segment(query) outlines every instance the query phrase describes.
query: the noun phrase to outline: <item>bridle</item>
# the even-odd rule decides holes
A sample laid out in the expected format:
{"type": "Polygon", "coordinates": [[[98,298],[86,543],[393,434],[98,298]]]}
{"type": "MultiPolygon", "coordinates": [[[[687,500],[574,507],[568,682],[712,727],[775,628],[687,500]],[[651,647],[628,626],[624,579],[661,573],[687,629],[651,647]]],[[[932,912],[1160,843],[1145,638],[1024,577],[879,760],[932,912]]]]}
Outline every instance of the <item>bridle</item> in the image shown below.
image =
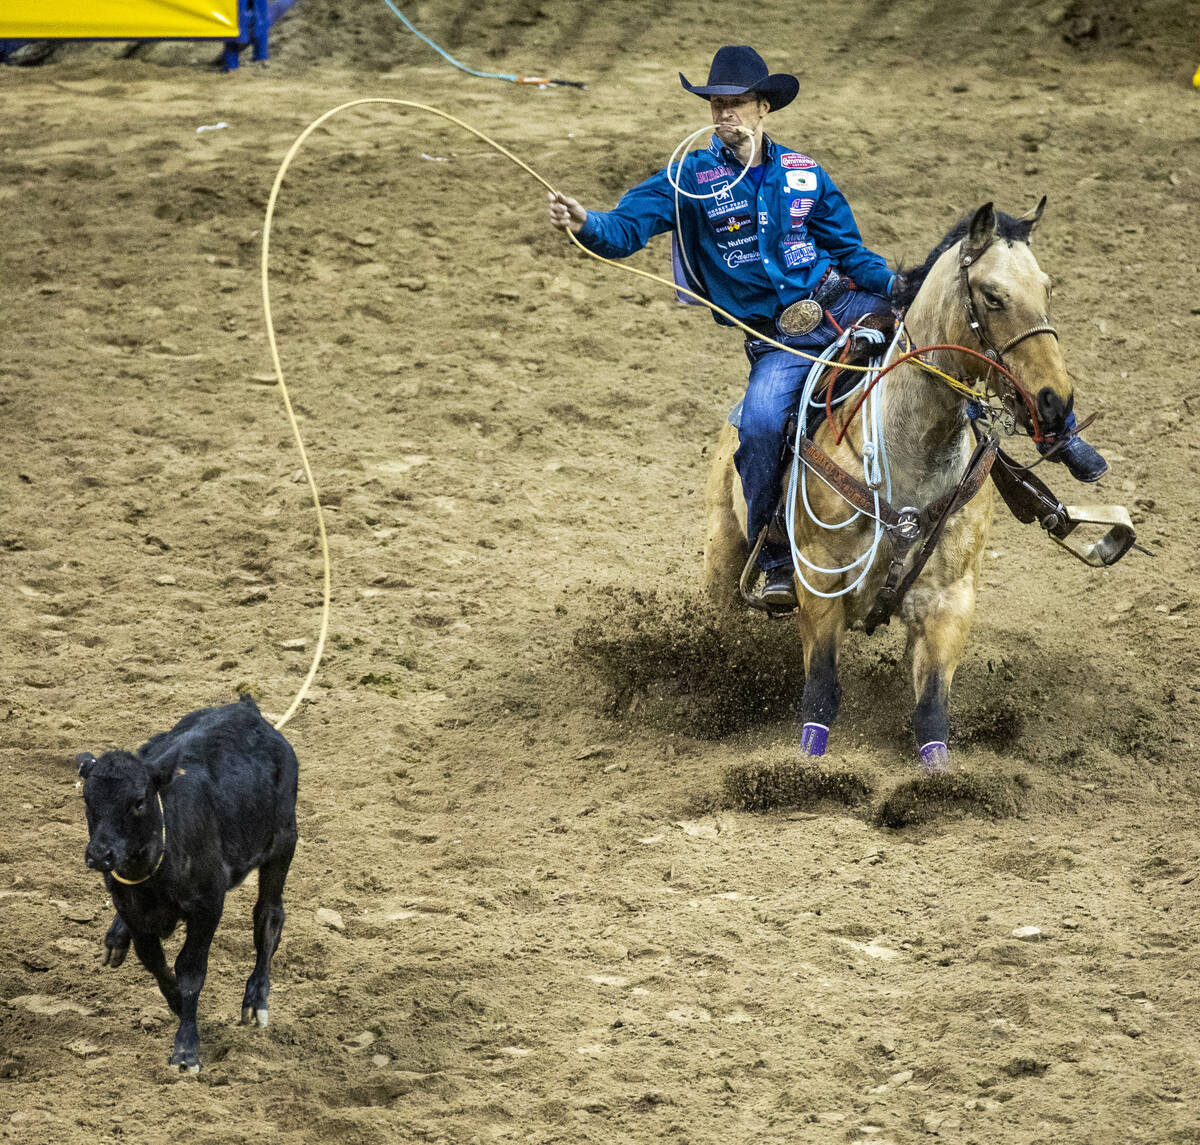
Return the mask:
{"type": "Polygon", "coordinates": [[[1041,334],[1048,334],[1059,340],[1058,331],[1047,321],[1023,331],[998,348],[976,306],[969,276],[969,269],[988,248],[990,243],[976,254],[964,253],[959,260],[959,275],[963,297],[963,304],[968,323],[982,346],[986,356],[1003,365],[1003,356],[1020,343],[1030,337],[1041,334]]]}
{"type": "Polygon", "coordinates": [[[1034,440],[1043,440],[1035,403],[1030,394],[1006,365],[1003,356],[1028,338],[1047,333],[1059,341],[1058,331],[1048,320],[1022,331],[1001,346],[997,345],[976,304],[969,276],[969,270],[990,246],[991,242],[975,253],[963,252],[959,260],[959,278],[962,296],[962,303],[968,324],[984,351],[984,356],[1009,378],[1028,407],[1033,425],[1034,440]]]}

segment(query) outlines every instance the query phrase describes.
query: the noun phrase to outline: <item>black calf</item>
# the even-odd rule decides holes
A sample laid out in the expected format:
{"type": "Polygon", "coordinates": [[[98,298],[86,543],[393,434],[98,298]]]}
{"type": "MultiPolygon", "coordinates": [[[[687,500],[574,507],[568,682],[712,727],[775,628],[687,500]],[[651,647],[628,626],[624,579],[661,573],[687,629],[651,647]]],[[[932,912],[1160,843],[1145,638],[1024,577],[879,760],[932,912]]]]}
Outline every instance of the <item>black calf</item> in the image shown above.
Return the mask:
{"type": "Polygon", "coordinates": [[[258,896],[253,915],[257,961],[247,982],[241,1021],[267,1026],[270,963],[280,939],[284,916],[282,890],[297,839],[295,812],[298,765],[289,743],[263,719],[252,699],[242,695],[239,703],[191,712],[170,731],[151,738],[135,755],[122,751],[77,755],[90,834],[86,855],[87,866],[102,871],[117,912],[105,938],[105,964],[117,967],[124,961],[130,942],[180,1021],[169,1063],[198,1072],[197,1000],[205,978],[209,948],[222,913],[226,892],[258,868],[258,896]],[[187,934],[172,971],[167,966],[161,942],[183,921],[187,934]]]}

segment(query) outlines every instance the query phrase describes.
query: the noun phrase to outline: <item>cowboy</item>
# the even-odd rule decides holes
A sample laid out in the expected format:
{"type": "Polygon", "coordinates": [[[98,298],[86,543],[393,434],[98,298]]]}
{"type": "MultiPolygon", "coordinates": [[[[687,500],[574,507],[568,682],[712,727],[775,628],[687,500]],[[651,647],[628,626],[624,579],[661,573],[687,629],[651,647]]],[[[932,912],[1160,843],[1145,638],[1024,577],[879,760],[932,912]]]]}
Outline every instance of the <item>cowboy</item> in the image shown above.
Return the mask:
{"type": "MultiPolygon", "coordinates": [[[[708,147],[690,153],[676,168],[660,171],[626,193],[611,212],[591,211],[563,194],[550,194],[551,225],[572,232],[587,249],[608,258],[629,256],[656,234],[674,230],[676,282],[719,306],[754,330],[744,340],[750,371],[739,418],[739,447],[734,458],[747,506],[747,539],[752,546],[770,523],[779,500],[787,418],[795,408],[812,362],[763,341],[764,336],[814,356],[836,339],[838,333],[872,312],[886,312],[903,282],[879,255],[865,247],[848,203],[826,171],[810,156],[775,143],[762,131],[766,116],[787,106],[798,94],[799,80],[790,74],[771,74],[761,56],[750,46],[722,46],[715,54],[705,86],[693,85],[680,73],[683,89],[709,102],[715,131],[708,147]]],[[[763,574],[760,601],[774,612],[797,604],[789,544],[769,533],[756,558],[763,574]]],[[[1104,470],[1104,460],[1076,436],[1056,453],[1079,478],[1095,480],[1104,470]],[[1101,465],[1094,477],[1083,477],[1071,463],[1071,448],[1088,450],[1101,465]]],[[[728,319],[714,313],[717,323],[730,326],[728,319]]]]}

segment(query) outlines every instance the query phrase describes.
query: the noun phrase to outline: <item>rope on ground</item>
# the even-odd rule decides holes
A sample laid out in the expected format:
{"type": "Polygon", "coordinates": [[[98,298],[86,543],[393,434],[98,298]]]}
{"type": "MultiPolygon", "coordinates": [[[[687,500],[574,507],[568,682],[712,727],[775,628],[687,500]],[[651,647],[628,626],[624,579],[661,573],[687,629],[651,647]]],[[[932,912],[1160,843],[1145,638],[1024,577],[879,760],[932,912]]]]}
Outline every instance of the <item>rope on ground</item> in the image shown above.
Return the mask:
{"type": "Polygon", "coordinates": [[[509,73],[489,73],[473,69],[458,61],[426,35],[419,31],[403,13],[389,0],[383,0],[388,8],[398,17],[405,27],[455,67],[473,76],[481,78],[492,78],[523,85],[538,86],[565,86],[586,89],[586,84],[578,81],[522,76],[509,73]]]}

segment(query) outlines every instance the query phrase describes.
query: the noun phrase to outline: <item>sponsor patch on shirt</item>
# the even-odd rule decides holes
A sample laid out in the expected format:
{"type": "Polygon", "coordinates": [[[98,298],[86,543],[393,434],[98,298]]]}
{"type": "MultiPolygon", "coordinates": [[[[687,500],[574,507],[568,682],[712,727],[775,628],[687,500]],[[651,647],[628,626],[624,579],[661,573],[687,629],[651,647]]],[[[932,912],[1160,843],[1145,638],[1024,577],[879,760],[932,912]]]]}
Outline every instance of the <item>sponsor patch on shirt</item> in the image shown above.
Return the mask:
{"type": "Polygon", "coordinates": [[[811,264],[816,258],[816,251],[814,245],[810,242],[789,243],[784,246],[784,259],[786,267],[791,268],[811,264]]]}
{"type": "Polygon", "coordinates": [[[735,249],[724,254],[723,258],[729,268],[733,269],[741,265],[758,262],[761,257],[757,249],[747,250],[735,249]]]}
{"type": "Polygon", "coordinates": [[[714,207],[706,210],[706,214],[709,219],[715,219],[737,211],[745,211],[749,206],[749,201],[745,199],[735,201],[730,195],[727,201],[718,198],[714,207]]]}
{"type": "Polygon", "coordinates": [[[806,169],[816,167],[817,162],[808,156],[801,153],[783,153],[780,158],[780,162],[782,167],[790,169],[806,169]]]}
{"type": "Polygon", "coordinates": [[[809,170],[789,170],[786,174],[786,182],[789,189],[794,192],[810,192],[816,190],[818,183],[816,174],[809,170]]]}
{"type": "Polygon", "coordinates": [[[717,234],[732,234],[749,229],[753,234],[755,221],[752,215],[746,213],[725,215],[713,221],[713,227],[717,234]]]}
{"type": "Polygon", "coordinates": [[[722,165],[710,170],[701,170],[696,173],[697,182],[702,185],[721,177],[727,177],[736,174],[730,167],[722,165]]]}
{"type": "Polygon", "coordinates": [[[760,226],[767,226],[769,219],[767,212],[759,212],[758,219],[760,226]]]}
{"type": "Polygon", "coordinates": [[[789,218],[793,227],[800,227],[816,201],[811,198],[792,198],[789,203],[789,218]]]}

